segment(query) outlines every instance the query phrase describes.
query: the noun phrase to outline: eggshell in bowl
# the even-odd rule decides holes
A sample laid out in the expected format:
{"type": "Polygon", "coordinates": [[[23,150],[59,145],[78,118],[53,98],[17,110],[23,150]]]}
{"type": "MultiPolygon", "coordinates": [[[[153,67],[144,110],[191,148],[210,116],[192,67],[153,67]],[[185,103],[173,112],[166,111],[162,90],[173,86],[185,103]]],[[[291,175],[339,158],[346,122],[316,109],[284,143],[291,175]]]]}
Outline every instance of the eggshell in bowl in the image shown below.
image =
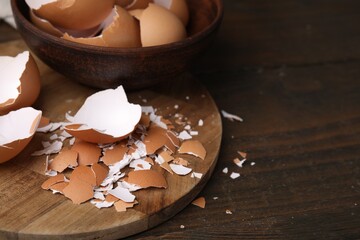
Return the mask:
{"type": "MultiPolygon", "coordinates": [[[[60,0],[41,5],[38,9],[34,9],[35,13],[40,17],[49,21],[54,25],[64,28],[68,29],[79,30],[89,29],[97,26],[103,22],[105,18],[109,15],[114,5],[115,0],[60,0]]],[[[27,0],[28,5],[33,8],[29,0],[27,0]]]]}
{"type": "Polygon", "coordinates": [[[34,103],[38,96],[40,92],[40,75],[39,70],[35,61],[29,51],[24,52],[19,54],[16,57],[2,56],[0,58],[0,115],[5,114],[11,111],[24,107],[30,106],[34,103]]]}
{"type": "Polygon", "coordinates": [[[25,107],[15,111],[13,111],[4,116],[0,116],[0,163],[6,162],[14,157],[20,153],[27,145],[31,140],[36,130],[41,118],[42,112],[29,107],[25,107]]]}
{"type": "Polygon", "coordinates": [[[154,0],[154,3],[164,7],[168,9],[172,12],[179,17],[179,18],[183,23],[185,27],[188,23],[189,19],[189,10],[187,4],[185,0],[154,0]]]}
{"type": "Polygon", "coordinates": [[[112,23],[107,27],[105,28],[100,36],[87,38],[78,38],[71,36],[68,34],[64,34],[63,38],[70,41],[97,46],[116,47],[141,47],[140,35],[140,31],[138,22],[125,10],[119,6],[116,6],[114,9],[115,14],[114,15],[112,23]]]}
{"type": "Polygon", "coordinates": [[[179,18],[175,14],[171,12],[167,9],[161,6],[154,4],[150,3],[148,8],[147,8],[142,12],[140,20],[140,29],[142,46],[146,47],[149,46],[153,46],[165,44],[180,41],[186,38],[186,30],[183,24],[179,18]]]}

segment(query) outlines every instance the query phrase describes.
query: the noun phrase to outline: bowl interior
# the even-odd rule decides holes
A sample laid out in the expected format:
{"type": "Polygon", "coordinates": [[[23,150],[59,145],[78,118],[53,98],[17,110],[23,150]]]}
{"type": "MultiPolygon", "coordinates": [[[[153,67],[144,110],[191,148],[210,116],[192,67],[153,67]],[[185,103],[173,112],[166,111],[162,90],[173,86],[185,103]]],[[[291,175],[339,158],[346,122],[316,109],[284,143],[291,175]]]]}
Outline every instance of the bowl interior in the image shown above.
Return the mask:
{"type": "MultiPolygon", "coordinates": [[[[211,29],[212,25],[221,20],[223,8],[221,0],[185,0],[187,1],[190,13],[190,20],[187,27],[188,39],[192,39],[197,36],[206,31],[211,29]]],[[[32,24],[30,20],[29,13],[29,8],[24,0],[10,0],[14,2],[12,3],[14,15],[23,15],[17,17],[25,17],[21,19],[29,25],[28,27],[32,29],[38,33],[43,34],[49,38],[55,38],[61,42],[65,44],[73,44],[78,45],[80,44],[70,42],[53,36],[47,33],[42,31],[32,24]]],[[[145,48],[152,48],[161,47],[167,45],[171,45],[175,43],[173,43],[163,45],[145,48]]],[[[85,45],[85,47],[94,48],[107,48],[105,47],[100,47],[85,45]]],[[[139,48],[144,50],[144,47],[139,48]]]]}

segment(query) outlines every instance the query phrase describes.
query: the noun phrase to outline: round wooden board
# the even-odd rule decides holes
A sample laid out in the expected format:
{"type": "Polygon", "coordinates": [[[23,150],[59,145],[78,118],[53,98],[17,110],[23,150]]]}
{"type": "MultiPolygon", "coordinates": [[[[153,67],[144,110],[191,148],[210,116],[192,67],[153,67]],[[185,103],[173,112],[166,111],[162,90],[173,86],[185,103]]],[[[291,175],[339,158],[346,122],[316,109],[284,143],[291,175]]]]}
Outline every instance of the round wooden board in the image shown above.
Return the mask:
{"type": "MultiPolygon", "coordinates": [[[[28,147],[16,158],[0,166],[0,239],[6,238],[35,239],[117,239],[141,232],[160,224],[175,215],[191,202],[203,188],[213,172],[217,159],[220,147],[222,132],[221,119],[215,103],[205,88],[189,74],[185,74],[177,79],[169,79],[169,82],[147,89],[128,93],[130,102],[154,106],[157,110],[157,114],[172,119],[176,113],[183,114],[191,124],[194,130],[199,131],[199,135],[194,137],[202,142],[208,153],[204,161],[192,157],[188,158],[194,171],[203,173],[203,177],[199,179],[188,176],[179,176],[163,172],[169,184],[168,189],[148,189],[135,192],[139,204],[125,212],[116,212],[114,207],[107,209],[98,209],[88,202],[80,205],[76,205],[62,195],[53,194],[49,191],[42,190],[40,186],[47,178],[44,174],[45,157],[30,157],[31,153],[42,148],[41,142],[49,139],[50,134],[43,134],[37,133],[28,147]],[[197,124],[201,118],[204,122],[203,127],[197,124]]],[[[70,111],[74,114],[80,107],[86,98],[97,90],[78,84],[67,79],[49,68],[36,59],[39,66],[42,78],[42,91],[34,107],[43,111],[43,115],[48,117],[55,122],[64,121],[66,112],[70,111]]],[[[0,45],[0,55],[14,55],[28,49],[21,40],[0,45]]]]}

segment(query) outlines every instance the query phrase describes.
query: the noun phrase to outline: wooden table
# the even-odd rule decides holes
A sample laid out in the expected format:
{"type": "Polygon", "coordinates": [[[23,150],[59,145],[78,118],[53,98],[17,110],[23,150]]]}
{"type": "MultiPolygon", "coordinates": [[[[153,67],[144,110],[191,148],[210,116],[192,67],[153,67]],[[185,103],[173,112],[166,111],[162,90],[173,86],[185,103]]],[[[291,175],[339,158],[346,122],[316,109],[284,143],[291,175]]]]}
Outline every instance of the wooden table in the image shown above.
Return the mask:
{"type": "MultiPolygon", "coordinates": [[[[360,238],[360,45],[360,0],[292,0],[264,1],[252,0],[225,0],[225,15],[222,27],[213,46],[190,71],[207,87],[220,108],[244,118],[243,124],[223,119],[223,141],[218,163],[213,176],[200,195],[206,198],[207,204],[205,209],[190,205],[170,220],[148,231],[132,237],[139,239],[171,239],[176,238],[191,239],[252,239],[256,238],[277,239],[351,239],[360,238]],[[248,160],[241,169],[232,162],[238,156],[237,151],[248,152],[248,160]],[[242,175],[234,180],[229,177],[231,172],[238,172],[242,175]],[[222,172],[226,166],[229,170],[228,175],[222,172]],[[226,214],[226,210],[230,210],[233,214],[226,214]]],[[[0,26],[0,43],[20,38],[13,29],[1,21],[0,26]]]]}

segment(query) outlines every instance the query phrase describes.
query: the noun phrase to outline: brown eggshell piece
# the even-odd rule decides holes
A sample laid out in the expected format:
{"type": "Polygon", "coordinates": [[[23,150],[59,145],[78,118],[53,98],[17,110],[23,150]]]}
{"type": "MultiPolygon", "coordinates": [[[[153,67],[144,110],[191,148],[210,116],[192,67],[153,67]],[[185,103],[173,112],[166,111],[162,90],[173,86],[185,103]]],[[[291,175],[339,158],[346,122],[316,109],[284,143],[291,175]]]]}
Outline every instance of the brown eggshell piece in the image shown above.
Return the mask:
{"type": "Polygon", "coordinates": [[[173,162],[173,163],[178,164],[184,166],[188,166],[189,164],[190,163],[186,160],[180,157],[178,157],[174,159],[173,162]]]}
{"type": "Polygon", "coordinates": [[[176,42],[185,39],[187,35],[186,30],[183,24],[179,18],[174,14],[168,10],[160,6],[150,3],[148,8],[145,9],[141,15],[140,22],[140,29],[142,46],[145,47],[150,46],[154,46],[176,42]]]}
{"type": "Polygon", "coordinates": [[[107,196],[106,194],[105,201],[110,202],[116,202],[120,200],[120,199],[110,194],[108,194],[107,196]]]}
{"type": "Polygon", "coordinates": [[[71,199],[74,204],[80,204],[93,198],[94,193],[93,192],[93,188],[91,184],[87,182],[83,181],[78,178],[72,178],[71,180],[70,178],[70,183],[63,189],[63,193],[67,198],[71,199]]]}
{"type": "Polygon", "coordinates": [[[71,150],[78,152],[78,164],[81,165],[93,165],[91,164],[97,163],[101,155],[101,149],[98,145],[91,143],[90,143],[83,141],[76,141],[72,147],[71,150]]]}
{"type": "MultiPolygon", "coordinates": [[[[0,116],[14,110],[21,109],[19,108],[31,106],[36,100],[40,92],[41,85],[40,80],[40,75],[38,67],[32,55],[28,52],[24,52],[17,55],[14,59],[15,62],[17,59],[26,55],[28,56],[28,60],[25,66],[25,69],[21,75],[20,80],[20,86],[18,87],[19,93],[18,97],[15,99],[11,99],[4,103],[0,103],[0,116]]],[[[6,67],[5,65],[0,67],[6,67]]],[[[1,77],[6,77],[5,75],[1,77]]]]}
{"type": "Polygon", "coordinates": [[[137,171],[133,171],[129,172],[127,182],[133,184],[137,185],[143,188],[153,187],[162,188],[167,188],[167,183],[165,177],[160,173],[156,171],[152,170],[139,170],[137,171]]]}
{"type": "Polygon", "coordinates": [[[64,34],[63,38],[70,41],[86,44],[98,46],[113,47],[122,47],[126,48],[131,47],[141,47],[140,30],[138,22],[125,10],[118,6],[116,6],[116,13],[113,20],[111,24],[103,30],[102,35],[96,37],[82,38],[78,38],[71,36],[68,34],[64,34]]]}
{"type": "Polygon", "coordinates": [[[62,182],[66,182],[65,181],[66,178],[64,174],[58,174],[58,175],[51,177],[44,182],[41,186],[41,188],[46,190],[51,189],[49,188],[55,184],[62,182]]]}
{"type": "Polygon", "coordinates": [[[192,204],[201,208],[205,208],[206,202],[206,201],[204,197],[200,197],[196,199],[192,202],[192,204]]]}
{"type": "Polygon", "coordinates": [[[77,160],[78,156],[78,152],[73,150],[64,150],[60,152],[49,165],[49,168],[58,172],[62,172],[69,166],[74,166],[74,167],[78,165],[77,160]]]}
{"type": "Polygon", "coordinates": [[[165,162],[169,162],[173,160],[175,158],[167,151],[162,150],[157,154],[160,156],[164,159],[165,162]]]}
{"type": "Polygon", "coordinates": [[[97,163],[94,163],[91,167],[92,170],[96,178],[96,186],[100,186],[100,185],[107,176],[107,175],[109,171],[108,167],[105,166],[105,165],[97,163]]]}
{"type": "Polygon", "coordinates": [[[183,142],[178,150],[179,153],[182,154],[188,154],[193,155],[202,159],[205,159],[206,155],[206,151],[201,142],[197,140],[188,140],[183,142]]]}
{"type": "Polygon", "coordinates": [[[117,212],[123,212],[127,211],[127,208],[132,208],[135,204],[139,203],[135,200],[134,202],[128,203],[121,200],[120,200],[116,202],[115,201],[114,205],[117,212]]]}
{"type": "Polygon", "coordinates": [[[102,160],[107,166],[112,165],[121,160],[122,160],[125,154],[128,150],[128,147],[127,147],[125,142],[120,142],[120,143],[115,145],[112,149],[108,149],[104,151],[104,157],[103,155],[102,160]]]}
{"type": "Polygon", "coordinates": [[[154,0],[154,3],[164,7],[168,9],[172,12],[181,20],[185,27],[188,23],[189,19],[189,11],[188,6],[186,2],[186,0],[154,0]]]}
{"type": "Polygon", "coordinates": [[[68,29],[81,30],[92,28],[97,26],[103,22],[105,18],[109,15],[113,7],[115,0],[60,0],[42,5],[38,10],[34,10],[37,15],[43,19],[47,20],[54,25],[57,26],[68,29]]]}
{"type": "Polygon", "coordinates": [[[151,126],[148,132],[143,141],[146,146],[147,155],[148,154],[154,154],[155,152],[166,144],[167,140],[166,130],[160,127],[152,126],[151,126]]]}
{"type": "Polygon", "coordinates": [[[164,163],[160,164],[160,167],[164,169],[171,174],[175,174],[174,173],[171,168],[168,162],[162,162],[164,163]]]}
{"type": "Polygon", "coordinates": [[[30,10],[30,19],[33,24],[37,27],[45,32],[57,37],[61,37],[63,34],[60,30],[55,27],[48,21],[39,17],[35,14],[33,10],[30,10]]]}
{"type": "Polygon", "coordinates": [[[91,185],[92,186],[97,186],[96,177],[93,171],[90,167],[84,166],[79,166],[75,168],[71,174],[70,178],[70,182],[74,180],[74,179],[78,179],[91,185]]]}
{"type": "Polygon", "coordinates": [[[150,125],[150,121],[151,123],[149,115],[142,114],[139,124],[145,126],[143,127],[148,128],[150,125]]]}
{"type": "Polygon", "coordinates": [[[51,190],[60,192],[62,195],[63,193],[64,188],[68,186],[69,184],[69,182],[59,182],[61,183],[57,183],[53,185],[49,188],[51,190]]]}

